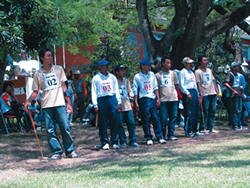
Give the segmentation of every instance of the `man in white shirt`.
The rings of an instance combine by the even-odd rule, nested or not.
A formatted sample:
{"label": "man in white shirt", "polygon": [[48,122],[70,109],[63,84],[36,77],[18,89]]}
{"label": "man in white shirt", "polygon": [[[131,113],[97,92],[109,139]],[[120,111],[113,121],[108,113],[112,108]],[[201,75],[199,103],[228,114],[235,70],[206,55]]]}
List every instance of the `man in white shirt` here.
{"label": "man in white shirt", "polygon": [[141,71],[137,74],[135,75],[133,83],[133,90],[135,97],[135,105],[137,110],[139,110],[139,106],[140,108],[142,123],[145,136],[144,136],[147,140],[147,145],[153,145],[152,136],[150,130],[150,120],[149,116],[151,115],[151,119],[153,120],[153,124],[155,135],[157,139],[160,144],[165,144],[166,142],[163,137],[162,132],[162,127],[160,122],[159,119],[157,111],[157,103],[160,104],[160,100],[158,91],[158,87],[156,78],[153,72],[150,71],[150,67],[152,63],[147,60],[148,59],[144,59],[140,61],[140,67]]}
{"label": "man in white shirt", "polygon": [[118,134],[119,130],[118,123],[118,111],[121,112],[122,110],[121,103],[121,99],[119,91],[118,83],[116,77],[112,74],[108,72],[110,63],[105,60],[99,60],[98,64],[100,71],[98,74],[93,77],[92,82],[92,87],[91,92],[92,98],[92,102],[96,113],[98,113],[98,120],[100,140],[102,144],[102,149],[109,150],[109,141],[107,133],[107,127],[109,122],[111,130],[111,138],[113,149],[119,149],[118,140]]}
{"label": "man in white shirt", "polygon": [[197,118],[198,100],[199,92],[196,83],[195,75],[194,74],[191,70],[193,61],[190,57],[185,57],[182,62],[184,65],[184,67],[180,72],[178,76],[179,81],[179,85],[183,98],[184,107],[185,125],[185,132],[186,136],[190,138],[196,136],[194,135],[201,136],[205,134],[198,132],[197,125]]}

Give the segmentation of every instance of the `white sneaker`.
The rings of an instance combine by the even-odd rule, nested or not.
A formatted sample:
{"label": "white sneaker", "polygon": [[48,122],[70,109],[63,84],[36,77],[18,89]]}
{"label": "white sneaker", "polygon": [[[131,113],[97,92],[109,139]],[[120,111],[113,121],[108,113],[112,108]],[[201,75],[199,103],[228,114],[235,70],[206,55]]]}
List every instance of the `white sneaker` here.
{"label": "white sneaker", "polygon": [[119,145],[115,144],[113,144],[113,149],[119,149],[120,148]]}
{"label": "white sneaker", "polygon": [[153,145],[153,141],[151,140],[147,140],[147,145]]}
{"label": "white sneaker", "polygon": [[102,148],[104,150],[109,150],[109,144],[105,144]]}
{"label": "white sneaker", "polygon": [[166,144],[166,141],[164,139],[160,139],[157,141],[161,144]]}

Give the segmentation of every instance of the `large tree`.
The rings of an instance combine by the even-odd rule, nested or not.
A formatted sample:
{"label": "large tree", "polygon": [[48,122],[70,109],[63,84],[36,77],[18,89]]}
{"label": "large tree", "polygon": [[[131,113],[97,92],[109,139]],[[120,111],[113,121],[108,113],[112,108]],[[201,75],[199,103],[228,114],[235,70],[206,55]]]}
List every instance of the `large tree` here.
{"label": "large tree", "polygon": [[[246,31],[249,31],[249,25],[243,20],[250,15],[250,2],[241,0],[237,1],[203,0],[175,0],[171,1],[167,0],[156,0],[155,8],[168,9],[172,6],[175,11],[174,15],[162,39],[158,41],[153,35],[152,25],[149,18],[149,11],[148,0],[136,0],[136,5],[139,21],[146,43],[153,58],[161,57],[168,55],[171,47],[172,47],[171,56],[173,68],[182,68],[182,62],[183,57],[187,56],[194,58],[196,50],[200,45],[225,32],[237,25]],[[213,18],[211,15],[213,12]]]}
{"label": "large tree", "polygon": [[1,0],[0,3],[1,10],[0,13],[0,88],[2,88],[3,80],[4,75],[7,64],[8,66],[7,56],[10,55],[16,60],[20,59],[21,52],[31,53],[35,52],[41,48],[47,46],[51,41],[55,34],[53,34],[52,29],[49,24],[49,20],[44,15],[39,12],[39,4],[34,0],[11,0]]}

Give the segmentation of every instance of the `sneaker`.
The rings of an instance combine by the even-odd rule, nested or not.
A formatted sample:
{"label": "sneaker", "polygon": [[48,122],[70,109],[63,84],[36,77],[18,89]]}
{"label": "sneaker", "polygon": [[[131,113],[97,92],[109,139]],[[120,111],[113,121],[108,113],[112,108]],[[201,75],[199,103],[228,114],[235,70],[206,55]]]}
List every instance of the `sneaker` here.
{"label": "sneaker", "polygon": [[203,129],[199,132],[205,134],[208,134],[209,131],[210,133],[210,131]]}
{"label": "sneaker", "polygon": [[179,127],[184,127],[185,123],[183,122],[182,121],[179,125]]}
{"label": "sneaker", "polygon": [[142,146],[135,142],[132,143],[128,146],[133,147],[140,147]]}
{"label": "sneaker", "polygon": [[72,151],[72,152],[67,154],[67,157],[70,158],[78,158],[82,157],[75,152],[76,151]]}
{"label": "sneaker", "polygon": [[212,129],[208,131],[211,133],[218,133],[221,132],[213,129]]}
{"label": "sneaker", "polygon": [[205,135],[203,134],[205,133],[195,132],[194,135],[201,136]]}
{"label": "sneaker", "polygon": [[157,141],[161,144],[166,144],[166,140],[162,139],[160,139]]}
{"label": "sneaker", "polygon": [[153,141],[151,140],[147,140],[147,145],[153,145]]}
{"label": "sneaker", "polygon": [[185,135],[187,136],[185,137],[189,138],[193,138],[194,136],[194,134],[192,133],[190,133]]}
{"label": "sneaker", "polygon": [[53,156],[48,159],[49,160],[58,160],[63,158],[63,155],[61,154],[54,154]]}
{"label": "sneaker", "polygon": [[102,149],[105,150],[109,150],[109,144],[106,144],[102,146]]}
{"label": "sneaker", "polygon": [[170,136],[168,139],[173,141],[178,140],[175,136]]}
{"label": "sneaker", "polygon": [[241,126],[239,129],[242,130],[247,130],[249,128]]}
{"label": "sneaker", "polygon": [[114,143],[112,147],[114,148],[112,149],[119,149],[120,148],[119,145],[115,144]]}
{"label": "sneaker", "polygon": [[124,144],[121,144],[121,148],[127,148],[127,144],[126,143],[122,143]]}

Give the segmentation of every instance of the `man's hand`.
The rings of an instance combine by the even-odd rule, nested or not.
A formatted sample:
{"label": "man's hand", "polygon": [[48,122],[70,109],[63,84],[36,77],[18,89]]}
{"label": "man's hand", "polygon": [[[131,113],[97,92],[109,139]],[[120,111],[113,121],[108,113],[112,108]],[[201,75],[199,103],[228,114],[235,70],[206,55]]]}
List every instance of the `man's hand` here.
{"label": "man's hand", "polygon": [[118,106],[118,111],[119,113],[122,112],[122,107],[120,103]]}
{"label": "man's hand", "polygon": [[135,107],[137,111],[139,110],[139,106],[137,102],[135,102]]}
{"label": "man's hand", "polygon": [[26,101],[25,105],[24,103],[24,109],[27,113],[29,106],[29,101]]}
{"label": "man's hand", "polygon": [[68,114],[72,114],[73,112],[72,106],[68,104],[66,110],[66,111]]}
{"label": "man's hand", "polygon": [[191,100],[192,97],[191,94],[188,94],[187,96],[188,100]]}
{"label": "man's hand", "polygon": [[99,112],[99,108],[97,107],[95,108],[94,109],[95,113],[98,114]]}
{"label": "man's hand", "polygon": [[240,94],[235,90],[233,90],[233,94],[237,96]]}
{"label": "man's hand", "polygon": [[157,99],[157,107],[160,107],[161,105],[161,103],[159,99]]}

